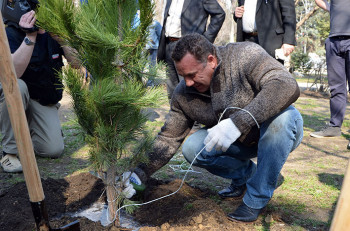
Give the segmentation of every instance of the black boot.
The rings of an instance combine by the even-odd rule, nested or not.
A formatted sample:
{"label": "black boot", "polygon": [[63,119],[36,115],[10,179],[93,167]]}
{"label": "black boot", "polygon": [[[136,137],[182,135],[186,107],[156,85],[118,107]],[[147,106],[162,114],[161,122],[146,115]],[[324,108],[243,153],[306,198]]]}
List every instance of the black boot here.
{"label": "black boot", "polygon": [[251,222],[257,220],[258,217],[262,209],[254,209],[249,207],[243,203],[234,211],[234,212],[227,215],[230,220],[240,221],[247,222]]}
{"label": "black boot", "polygon": [[238,186],[231,183],[231,185],[222,190],[218,192],[218,195],[222,198],[237,198],[242,196],[245,191],[246,187],[246,184],[245,184]]}

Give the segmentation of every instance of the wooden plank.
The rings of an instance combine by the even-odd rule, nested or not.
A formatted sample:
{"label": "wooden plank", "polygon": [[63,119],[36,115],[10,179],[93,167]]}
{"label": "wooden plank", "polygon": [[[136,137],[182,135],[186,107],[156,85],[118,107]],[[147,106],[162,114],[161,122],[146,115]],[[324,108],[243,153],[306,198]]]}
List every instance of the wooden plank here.
{"label": "wooden plank", "polygon": [[333,231],[343,231],[350,230],[350,161],[349,161],[345,177],[344,178],[340,195],[332,222],[330,230]]}
{"label": "wooden plank", "polygon": [[[20,159],[22,166],[26,184],[31,202],[39,202],[44,200],[44,194],[35,156],[31,138],[24,109],[15,71],[8,42],[4,24],[1,22],[0,35],[0,80],[3,90],[12,126],[15,137]],[[1,11],[0,13],[0,18],[2,18]]]}

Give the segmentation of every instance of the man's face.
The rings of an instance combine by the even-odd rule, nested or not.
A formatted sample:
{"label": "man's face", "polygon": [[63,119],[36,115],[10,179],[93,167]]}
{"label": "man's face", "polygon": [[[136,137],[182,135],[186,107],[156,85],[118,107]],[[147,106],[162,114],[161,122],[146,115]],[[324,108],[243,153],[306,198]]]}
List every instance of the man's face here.
{"label": "man's face", "polygon": [[217,65],[217,60],[215,56],[209,55],[206,63],[203,63],[198,60],[191,54],[187,53],[180,61],[175,63],[176,68],[179,75],[183,76],[186,83],[186,86],[190,87],[192,86],[202,93],[206,92],[210,87],[211,80],[213,76],[214,71]]}

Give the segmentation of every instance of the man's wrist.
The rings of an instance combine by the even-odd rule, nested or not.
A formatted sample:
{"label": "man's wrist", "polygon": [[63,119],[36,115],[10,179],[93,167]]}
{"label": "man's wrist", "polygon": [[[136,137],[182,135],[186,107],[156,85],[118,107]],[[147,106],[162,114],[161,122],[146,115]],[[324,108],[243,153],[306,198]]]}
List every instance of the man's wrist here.
{"label": "man's wrist", "polygon": [[32,32],[34,33],[26,33],[26,37],[30,39],[31,41],[35,43],[36,42],[37,32]]}
{"label": "man's wrist", "polygon": [[30,46],[35,45],[35,41],[33,41],[28,37],[26,36],[24,39],[24,43],[28,46]]}

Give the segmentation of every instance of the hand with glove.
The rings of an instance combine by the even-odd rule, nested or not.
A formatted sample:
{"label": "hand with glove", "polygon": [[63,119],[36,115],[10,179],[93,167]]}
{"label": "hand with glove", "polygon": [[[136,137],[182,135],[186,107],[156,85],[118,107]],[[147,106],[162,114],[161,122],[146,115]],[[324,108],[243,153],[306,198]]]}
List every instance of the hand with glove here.
{"label": "hand with glove", "polygon": [[134,173],[128,172],[124,172],[122,175],[122,181],[124,185],[124,189],[122,193],[123,193],[125,197],[129,199],[130,198],[136,194],[136,191],[142,191],[145,189],[145,185],[143,184],[142,183],[139,177]]}
{"label": "hand with glove", "polygon": [[241,132],[239,130],[230,118],[223,120],[220,122],[215,126],[210,129],[207,130],[208,134],[204,141],[204,143],[206,146],[206,151],[209,152],[213,149],[214,146],[216,146],[216,149],[219,150],[221,149],[223,152],[227,151],[227,150],[233,142],[234,142],[241,136]]}

